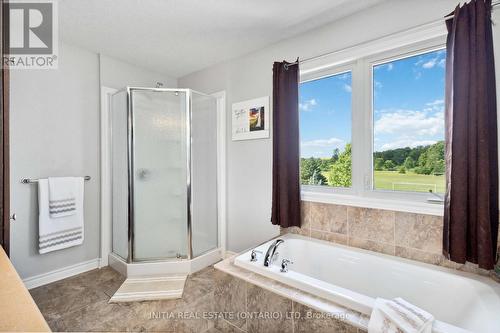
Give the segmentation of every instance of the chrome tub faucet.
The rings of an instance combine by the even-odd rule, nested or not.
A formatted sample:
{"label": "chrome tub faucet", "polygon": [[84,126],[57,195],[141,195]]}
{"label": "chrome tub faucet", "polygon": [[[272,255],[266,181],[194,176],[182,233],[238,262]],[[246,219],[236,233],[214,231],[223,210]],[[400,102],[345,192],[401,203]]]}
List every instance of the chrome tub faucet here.
{"label": "chrome tub faucet", "polygon": [[278,254],[276,251],[279,245],[285,242],[281,239],[278,239],[272,243],[269,247],[266,253],[264,260],[264,266],[269,267],[276,258],[277,258]]}
{"label": "chrome tub faucet", "polygon": [[287,273],[289,268],[288,267],[289,264],[293,264],[293,261],[290,260],[285,258],[285,259],[282,260],[280,272],[285,273]]}
{"label": "chrome tub faucet", "polygon": [[253,249],[251,253],[251,257],[250,261],[253,262],[257,262],[258,260],[258,254],[262,254],[262,252],[258,250]]}

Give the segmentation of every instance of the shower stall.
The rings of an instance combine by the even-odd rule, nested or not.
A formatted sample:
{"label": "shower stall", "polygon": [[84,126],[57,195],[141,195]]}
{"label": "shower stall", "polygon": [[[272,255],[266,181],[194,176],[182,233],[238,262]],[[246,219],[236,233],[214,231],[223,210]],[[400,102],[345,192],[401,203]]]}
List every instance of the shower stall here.
{"label": "shower stall", "polygon": [[189,89],[175,89],[128,87],[113,94],[110,101],[111,141],[112,217],[112,251],[109,264],[128,276],[169,273],[189,273],[210,265],[221,258],[218,236],[217,189],[217,107],[215,98]]}

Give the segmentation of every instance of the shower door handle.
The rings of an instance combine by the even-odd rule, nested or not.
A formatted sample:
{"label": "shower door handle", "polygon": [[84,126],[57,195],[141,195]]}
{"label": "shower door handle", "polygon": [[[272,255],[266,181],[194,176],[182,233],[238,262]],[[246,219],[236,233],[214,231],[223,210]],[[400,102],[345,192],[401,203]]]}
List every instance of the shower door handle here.
{"label": "shower door handle", "polygon": [[151,174],[150,170],[143,168],[142,168],[137,171],[138,177],[141,180],[148,180],[150,178],[150,174]]}

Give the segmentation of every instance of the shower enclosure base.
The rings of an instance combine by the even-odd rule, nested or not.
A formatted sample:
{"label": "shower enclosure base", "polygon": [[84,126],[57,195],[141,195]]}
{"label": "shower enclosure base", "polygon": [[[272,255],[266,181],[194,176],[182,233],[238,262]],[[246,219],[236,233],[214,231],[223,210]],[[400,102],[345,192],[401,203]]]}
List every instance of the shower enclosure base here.
{"label": "shower enclosure base", "polygon": [[192,259],[174,259],[162,261],[155,261],[141,262],[127,263],[120,257],[112,253],[108,255],[109,265],[118,272],[127,277],[134,277],[157,276],[169,274],[191,274],[204,268],[216,263],[223,258],[221,249],[215,249]]}

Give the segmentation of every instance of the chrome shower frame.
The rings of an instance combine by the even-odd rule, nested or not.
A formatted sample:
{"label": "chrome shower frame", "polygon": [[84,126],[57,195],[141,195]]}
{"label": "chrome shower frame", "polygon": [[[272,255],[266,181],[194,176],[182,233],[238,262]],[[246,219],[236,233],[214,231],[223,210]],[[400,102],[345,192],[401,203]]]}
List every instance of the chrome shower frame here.
{"label": "chrome shower frame", "polygon": [[[113,92],[112,96],[126,91],[127,125],[127,154],[128,194],[128,251],[127,258],[121,258],[129,264],[136,263],[159,262],[177,260],[190,260],[194,258],[193,250],[192,207],[192,156],[192,93],[194,92],[203,96],[211,97],[213,96],[190,89],[160,88],[138,87],[128,87]],[[134,258],[134,230],[135,224],[134,207],[134,163],[135,157],[134,152],[135,142],[134,131],[135,125],[134,114],[134,110],[132,102],[132,95],[133,91],[143,91],[185,93],[186,125],[186,135],[185,139],[186,149],[186,184],[187,216],[187,257],[175,258],[159,258],[139,260]],[[220,247],[219,229],[217,231],[217,242],[214,249],[198,254],[197,258]],[[216,205],[216,213],[219,217],[218,205]],[[216,180],[216,190],[218,194],[218,183]]]}

